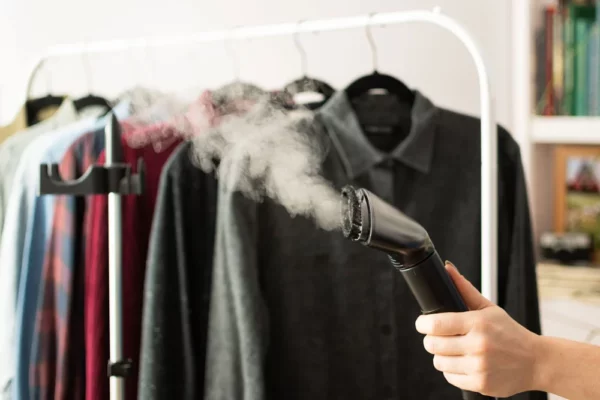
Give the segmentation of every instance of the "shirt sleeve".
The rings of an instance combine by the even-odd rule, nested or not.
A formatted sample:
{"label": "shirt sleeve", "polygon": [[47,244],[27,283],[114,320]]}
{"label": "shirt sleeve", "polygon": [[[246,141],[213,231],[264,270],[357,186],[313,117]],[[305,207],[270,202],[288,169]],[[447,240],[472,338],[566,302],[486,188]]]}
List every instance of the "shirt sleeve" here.
{"label": "shirt sleeve", "polygon": [[541,333],[536,274],[536,260],[534,247],[528,198],[523,170],[520,159],[519,159],[516,172],[513,225],[511,243],[510,263],[506,291],[506,308],[511,314],[514,319],[535,333]]}
{"label": "shirt sleeve", "polygon": [[194,166],[189,154],[190,143],[185,143],[174,153],[161,174],[149,245],[144,291],[140,371],[138,398],[142,400],[158,400],[171,397],[183,400],[194,400],[203,397],[204,388],[208,307],[213,263],[217,185],[214,176],[206,174]]}
{"label": "shirt sleeve", "polygon": [[225,187],[233,187],[229,178],[235,179],[234,175],[220,178],[219,187],[218,213],[211,301],[210,305],[205,400],[237,399],[256,400],[265,398],[264,368],[263,364],[267,343],[267,318],[259,284],[257,240],[258,232],[257,204],[237,192],[230,191]]}
{"label": "shirt sleeve", "polygon": [[[520,157],[518,157],[515,167],[514,186],[512,229],[510,257],[505,294],[505,310],[519,323],[535,333],[540,334],[541,328],[537,286],[535,248],[534,248],[528,197],[524,173]],[[528,392],[511,397],[515,400],[547,400],[547,394],[542,392]]]}
{"label": "shirt sleeve", "polygon": [[23,246],[25,240],[27,221],[30,216],[31,200],[27,198],[24,185],[20,183],[18,187],[14,187],[7,207],[6,230],[9,234],[3,235],[0,245],[0,291],[2,295],[0,303],[0,319],[3,325],[0,336],[0,389],[6,390],[14,378],[16,361],[15,357],[16,335],[16,305]]}
{"label": "shirt sleeve", "polygon": [[[178,398],[184,398],[179,391],[185,388],[177,384],[183,377],[179,374],[183,363],[179,362],[172,363],[172,357],[182,357],[181,342],[177,341],[171,342],[169,338],[173,335],[178,336],[173,330],[177,330],[179,326],[176,321],[181,316],[176,302],[173,296],[178,288],[177,276],[169,273],[178,262],[177,257],[177,246],[176,225],[172,192],[173,183],[168,173],[163,173],[159,188],[159,195],[151,232],[145,282],[144,304],[142,328],[141,351],[138,398],[147,400],[167,398],[171,396]],[[188,383],[193,385],[193,381]]]}

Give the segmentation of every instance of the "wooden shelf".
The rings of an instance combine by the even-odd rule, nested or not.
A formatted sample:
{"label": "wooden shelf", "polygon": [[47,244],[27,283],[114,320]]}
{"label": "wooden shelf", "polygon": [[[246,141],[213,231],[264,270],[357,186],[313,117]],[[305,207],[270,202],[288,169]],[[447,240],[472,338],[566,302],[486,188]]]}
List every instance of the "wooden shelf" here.
{"label": "wooden shelf", "polygon": [[563,144],[600,145],[600,117],[565,117],[559,116],[553,117],[533,116],[531,126],[531,134],[532,140],[536,143]]}
{"label": "wooden shelf", "polygon": [[588,267],[568,266],[540,263],[537,267],[538,289],[541,298],[567,298],[591,303],[600,304],[600,267]]}

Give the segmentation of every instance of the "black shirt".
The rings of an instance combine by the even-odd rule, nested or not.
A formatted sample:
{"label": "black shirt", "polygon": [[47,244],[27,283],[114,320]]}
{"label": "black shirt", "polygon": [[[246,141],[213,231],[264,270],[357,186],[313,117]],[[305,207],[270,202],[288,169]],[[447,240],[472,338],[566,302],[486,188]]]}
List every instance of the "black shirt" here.
{"label": "black shirt", "polygon": [[[384,254],[348,241],[339,233],[318,230],[311,221],[301,217],[292,218],[282,207],[268,200],[258,205],[236,193],[220,188],[207,367],[207,399],[446,399],[461,399],[460,391],[447,383],[441,374],[433,368],[432,357],[422,348],[422,336],[413,327],[420,310],[407,286]],[[329,153],[323,165],[323,174],[338,188],[349,183],[368,189],[400,209],[427,229],[441,257],[451,260],[470,281],[480,288],[481,233],[480,228],[480,125],[478,119],[435,107],[428,99],[417,92],[413,108],[411,129],[406,138],[388,154],[378,150],[367,140],[344,92],[339,92],[320,109],[313,124],[314,129],[321,132],[329,147]],[[518,146],[506,130],[498,128],[499,189],[499,302],[513,318],[534,332],[540,332],[535,266],[526,189]],[[544,399],[546,394],[521,394],[518,399]]]}

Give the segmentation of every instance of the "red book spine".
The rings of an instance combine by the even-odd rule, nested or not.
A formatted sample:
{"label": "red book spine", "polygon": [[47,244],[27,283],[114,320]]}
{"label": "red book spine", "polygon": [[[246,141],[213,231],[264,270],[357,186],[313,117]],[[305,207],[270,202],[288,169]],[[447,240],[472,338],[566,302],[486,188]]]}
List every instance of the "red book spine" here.
{"label": "red book spine", "polygon": [[555,104],[553,78],[553,54],[554,50],[553,37],[553,29],[554,15],[557,10],[553,7],[547,7],[545,10],[545,20],[544,24],[545,38],[545,87],[544,94],[545,104],[543,112],[543,115],[555,115]]}

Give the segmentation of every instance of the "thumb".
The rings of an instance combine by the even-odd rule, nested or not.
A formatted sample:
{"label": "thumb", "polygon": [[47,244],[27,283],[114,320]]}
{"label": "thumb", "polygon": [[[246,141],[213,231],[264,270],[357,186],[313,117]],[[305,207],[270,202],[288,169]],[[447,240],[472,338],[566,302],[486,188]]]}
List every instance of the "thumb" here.
{"label": "thumb", "polygon": [[462,297],[469,310],[479,310],[494,305],[480,293],[465,277],[461,275],[457,268],[450,262],[446,261],[445,267]]}

